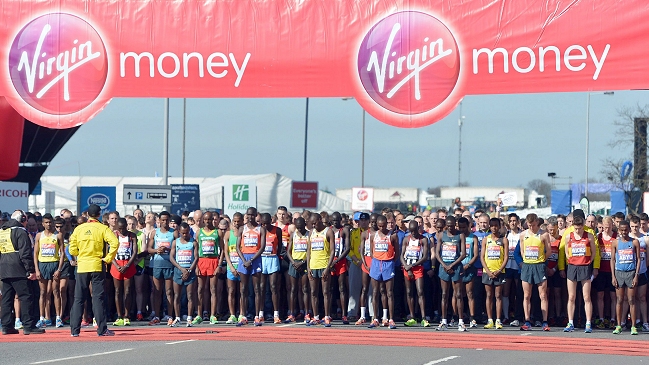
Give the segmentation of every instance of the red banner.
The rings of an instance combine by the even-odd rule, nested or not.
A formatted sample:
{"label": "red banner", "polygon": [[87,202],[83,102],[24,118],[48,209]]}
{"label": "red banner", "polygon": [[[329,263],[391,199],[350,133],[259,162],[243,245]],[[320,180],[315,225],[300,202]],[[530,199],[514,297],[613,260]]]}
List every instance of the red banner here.
{"label": "red banner", "polygon": [[24,126],[24,118],[11,107],[3,97],[0,97],[0,180],[8,180],[13,178],[18,174],[21,151]]}
{"label": "red banner", "polygon": [[323,97],[354,96],[371,115],[386,123],[401,127],[417,127],[431,124],[450,113],[464,95],[633,89],[649,88],[649,73],[646,66],[649,50],[644,44],[649,28],[649,8],[644,0],[526,0],[508,1],[458,0],[440,1],[418,0],[306,0],[170,1],[61,0],[50,1],[0,0],[0,92],[21,115],[45,127],[66,128],[88,121],[114,97],[188,97],[192,98]]}
{"label": "red banner", "polygon": [[305,182],[293,181],[291,188],[291,207],[294,208],[317,209],[318,203],[318,182]]}

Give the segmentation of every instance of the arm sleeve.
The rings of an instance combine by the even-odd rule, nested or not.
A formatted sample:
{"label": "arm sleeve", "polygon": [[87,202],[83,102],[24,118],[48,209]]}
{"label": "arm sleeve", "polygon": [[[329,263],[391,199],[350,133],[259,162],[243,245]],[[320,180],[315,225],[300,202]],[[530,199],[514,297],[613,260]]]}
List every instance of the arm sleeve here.
{"label": "arm sleeve", "polygon": [[106,227],[104,231],[103,237],[105,242],[109,243],[109,248],[104,260],[105,264],[110,264],[114,259],[116,255],[119,246],[119,242],[117,238],[113,232],[107,227]]}

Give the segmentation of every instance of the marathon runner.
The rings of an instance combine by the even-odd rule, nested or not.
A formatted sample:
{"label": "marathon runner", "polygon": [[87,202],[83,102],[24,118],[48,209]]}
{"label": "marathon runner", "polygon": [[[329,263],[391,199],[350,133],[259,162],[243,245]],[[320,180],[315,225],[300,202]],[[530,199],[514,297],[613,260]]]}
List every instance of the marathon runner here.
{"label": "marathon runner", "polygon": [[[485,287],[486,295],[486,309],[488,321],[484,328],[489,329],[495,328],[502,329],[503,327],[501,320],[502,308],[502,301],[501,294],[503,285],[506,281],[506,268],[509,255],[508,253],[509,243],[506,237],[501,237],[501,224],[499,218],[492,218],[489,222],[491,233],[483,241],[483,250],[480,258],[482,262],[483,270],[482,281]],[[496,301],[496,321],[494,325],[493,306],[494,296]]]}
{"label": "marathon runner", "polygon": [[532,329],[531,318],[531,307],[532,285],[537,286],[541,303],[541,308],[543,319],[542,331],[550,331],[547,321],[548,306],[547,293],[546,260],[551,251],[551,247],[549,235],[543,234],[540,230],[539,220],[537,214],[531,213],[526,216],[526,221],[528,229],[520,234],[520,253],[523,259],[521,270],[521,278],[524,294],[524,307],[525,323],[519,328],[523,331],[528,331]]}
{"label": "marathon runner", "polygon": [[174,232],[169,227],[170,214],[166,211],[159,213],[159,227],[149,233],[147,245],[147,249],[148,253],[153,255],[151,260],[153,288],[152,319],[149,323],[151,325],[156,325],[160,324],[160,319],[156,314],[160,314],[162,307],[161,299],[163,287],[169,311],[167,322],[168,326],[173,323],[172,314],[173,294],[173,266],[170,260],[169,254],[174,237]]}
{"label": "marathon runner", "polygon": [[[441,286],[441,310],[442,318],[441,322],[437,328],[438,331],[443,330],[447,330],[448,326],[447,321],[448,298],[451,286],[452,286],[457,308],[461,310],[464,306],[462,295],[462,261],[466,256],[466,236],[456,228],[456,220],[454,216],[448,216],[446,219],[446,228],[437,239],[438,241],[436,256],[440,264],[439,275]],[[458,322],[458,330],[462,332],[466,330],[461,313],[458,313],[459,317]]]}
{"label": "marathon runner", "polygon": [[218,275],[221,271],[220,264],[224,256],[223,251],[223,237],[219,236],[219,232],[214,224],[213,213],[208,211],[202,215],[203,227],[199,228],[197,236],[198,254],[198,262],[196,272],[198,278],[197,297],[197,302],[198,314],[193,320],[192,324],[200,324],[203,320],[200,314],[205,312],[205,305],[209,302],[210,314],[209,318],[210,324],[217,324],[218,320],[216,314],[218,299],[217,283],[218,279]]}
{"label": "marathon runner", "polygon": [[342,225],[342,215],[338,212],[334,212],[331,216],[331,221],[335,236],[334,257],[331,268],[331,274],[338,277],[338,289],[340,300],[340,307],[342,311],[342,324],[349,324],[348,315],[349,284],[347,275],[349,264],[347,256],[350,251],[350,228]]}
{"label": "marathon runner", "polygon": [[64,251],[64,247],[59,237],[56,233],[52,215],[48,213],[43,216],[42,221],[44,231],[37,233],[34,242],[34,259],[36,275],[39,282],[40,292],[39,302],[40,314],[40,320],[36,323],[36,327],[49,326],[53,324],[50,317],[51,309],[51,299],[54,295],[54,303],[56,314],[56,321],[57,327],[62,326],[61,312],[61,301],[59,281],[65,255]]}
{"label": "marathon runner", "polygon": [[[411,220],[408,225],[409,235],[405,237],[402,243],[403,253],[400,258],[404,272],[404,281],[407,301],[409,312],[409,317],[405,324],[407,326],[413,326],[417,323],[415,319],[414,308],[414,297],[415,291],[417,296],[422,318],[421,327],[429,327],[430,323],[426,318],[426,300],[424,291],[424,272],[423,263],[429,259],[429,248],[428,239],[421,234],[419,226],[417,220]],[[415,284],[415,290],[413,290],[413,281]]]}
{"label": "marathon runner", "polygon": [[[262,254],[262,276],[260,284],[261,293],[265,298],[266,288],[266,282],[269,282],[273,308],[273,324],[282,324],[279,314],[279,295],[280,263],[280,256],[283,256],[284,247],[281,242],[282,238],[282,230],[271,223],[271,216],[268,212],[261,215],[261,225],[266,231],[266,237],[264,250]],[[260,318],[264,318],[263,308],[259,314]]]}
{"label": "marathon runner", "polygon": [[317,214],[312,214],[309,219],[313,227],[310,233],[307,250],[307,269],[309,278],[311,293],[311,299],[314,317],[307,325],[316,325],[320,324],[319,309],[319,296],[321,292],[324,300],[324,309],[325,315],[323,323],[325,327],[331,327],[331,321],[330,313],[331,305],[330,276],[330,268],[332,264],[335,252],[332,243],[335,243],[335,237],[334,232],[325,225],[321,216]]}
{"label": "marathon runner", "polygon": [[118,319],[112,324],[115,326],[130,326],[130,317],[129,315],[132,302],[131,291],[131,278],[136,274],[137,240],[137,236],[133,233],[127,230],[127,222],[125,218],[119,218],[117,222],[117,230],[114,232],[118,239],[119,243],[117,253],[112,262],[111,269],[115,290],[115,302]]}
{"label": "marathon runner", "polygon": [[[641,262],[640,255],[640,245],[638,240],[629,236],[630,227],[628,221],[620,221],[618,225],[618,238],[612,242],[612,253],[610,263],[611,269],[615,271],[611,281],[616,290],[617,301],[616,308],[617,318],[623,318],[623,304],[626,295],[629,306],[632,323],[635,323],[636,317],[636,309],[635,290],[639,282],[639,275]],[[623,328],[619,324],[615,326],[613,334],[620,334]],[[638,333],[634,324],[631,328],[631,335],[637,335]]]}
{"label": "marathon runner", "polygon": [[[243,215],[237,211],[232,217],[232,221],[225,234],[223,241],[227,246],[227,250],[224,249],[227,266],[227,271],[226,275],[227,281],[228,305],[230,315],[225,324],[234,324],[242,321],[247,322],[245,315],[245,308],[240,308],[240,315],[238,320],[236,316],[236,308],[237,298],[239,294],[240,275],[238,271],[238,267],[240,263],[240,257],[238,256],[237,243],[239,234],[243,221]],[[224,226],[228,221],[223,219]]]}
{"label": "marathon runner", "polygon": [[261,326],[264,320],[262,311],[264,304],[260,286],[262,267],[262,261],[261,256],[265,248],[262,242],[266,243],[266,230],[257,223],[257,209],[251,206],[246,212],[247,223],[239,229],[237,251],[240,261],[237,269],[240,274],[240,317],[237,326],[248,324],[245,313],[248,307],[248,286],[251,276],[255,300],[255,309],[254,326]]}
{"label": "marathon runner", "polygon": [[[299,217],[294,220],[295,229],[289,241],[288,248],[288,257],[291,263],[288,271],[291,278],[290,284],[289,307],[290,313],[284,323],[294,323],[302,317],[310,321],[308,312],[310,307],[310,299],[309,280],[306,268],[306,254],[308,246],[309,233],[306,229],[306,223],[303,217]],[[296,316],[296,309],[295,305],[299,300],[300,316]],[[299,288],[301,295],[297,294]]]}
{"label": "marathon runner", "polygon": [[[174,267],[174,275],[173,279],[174,283],[174,309],[176,316],[171,325],[172,327],[176,327],[180,325],[181,297],[182,287],[185,286],[187,297],[187,313],[186,326],[190,328],[193,324],[192,315],[194,312],[194,304],[196,300],[196,276],[195,272],[198,262],[198,254],[199,250],[198,243],[191,238],[190,227],[187,223],[183,222],[179,226],[179,238],[175,239],[172,244],[170,254],[170,260]],[[198,315],[201,315],[199,310]]]}

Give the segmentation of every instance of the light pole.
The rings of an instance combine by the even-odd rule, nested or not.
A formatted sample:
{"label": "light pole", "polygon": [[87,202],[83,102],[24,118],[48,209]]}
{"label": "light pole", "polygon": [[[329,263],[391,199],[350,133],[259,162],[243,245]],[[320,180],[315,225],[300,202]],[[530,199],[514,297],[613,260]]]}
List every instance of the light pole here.
{"label": "light pole", "polygon": [[168,160],[169,152],[168,148],[169,138],[169,98],[165,98],[164,105],[164,117],[163,140],[163,185],[168,185]]}
{"label": "light pole", "polygon": [[[592,93],[588,92],[587,95],[587,111],[586,115],[587,119],[586,128],[586,154],[585,177],[585,197],[588,197],[588,189],[589,167],[589,136],[590,114],[590,98]],[[602,92],[601,96],[602,95],[607,95],[611,96],[615,94],[613,91]]]}
{"label": "light pole", "polygon": [[459,117],[458,121],[459,131],[459,139],[458,160],[458,187],[461,186],[461,161],[462,139],[462,131],[463,119],[465,118],[462,113],[462,102],[460,102],[459,111],[460,116]]}
{"label": "light pole", "polygon": [[305,128],[304,149],[304,158],[303,177],[303,181],[306,181],[307,171],[307,157],[308,135],[308,127],[309,105],[309,99],[307,96],[306,101],[305,123]]}
{"label": "light pole", "polygon": [[[366,112],[364,108],[362,108],[362,141],[361,164],[361,187],[364,187],[364,177],[365,157],[365,141],[366,119]],[[352,97],[345,97],[341,99],[344,101],[355,99]]]}
{"label": "light pole", "polygon": [[183,98],[183,120],[182,141],[182,184],[185,184],[185,173],[186,151],[186,98]]}

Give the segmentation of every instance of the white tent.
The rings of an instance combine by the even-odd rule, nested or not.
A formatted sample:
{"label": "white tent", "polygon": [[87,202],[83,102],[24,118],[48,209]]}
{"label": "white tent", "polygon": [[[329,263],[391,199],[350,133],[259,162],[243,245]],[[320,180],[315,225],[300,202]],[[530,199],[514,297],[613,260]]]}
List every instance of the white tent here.
{"label": "white tent", "polygon": [[[301,209],[291,209],[291,179],[277,173],[249,175],[225,175],[214,178],[185,177],[185,184],[196,184],[200,185],[201,207],[222,209],[222,189],[225,184],[240,182],[255,181],[257,189],[257,208],[263,212],[274,212],[277,207],[283,205],[292,210],[301,211]],[[77,200],[77,186],[116,186],[116,209],[122,214],[131,213],[135,206],[124,206],[123,201],[123,185],[161,185],[163,179],[159,177],[115,177],[43,176],[41,179],[43,195],[30,197],[30,210],[44,212],[46,192],[54,192],[55,196],[54,205],[52,213],[58,213],[61,209],[66,208],[76,212]],[[321,190],[319,194],[317,211],[330,211],[351,212],[351,203]],[[179,177],[169,177],[169,184],[181,184],[183,180]],[[161,210],[160,206],[140,206],[145,210]]]}

